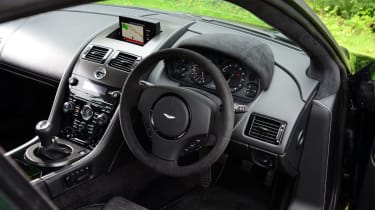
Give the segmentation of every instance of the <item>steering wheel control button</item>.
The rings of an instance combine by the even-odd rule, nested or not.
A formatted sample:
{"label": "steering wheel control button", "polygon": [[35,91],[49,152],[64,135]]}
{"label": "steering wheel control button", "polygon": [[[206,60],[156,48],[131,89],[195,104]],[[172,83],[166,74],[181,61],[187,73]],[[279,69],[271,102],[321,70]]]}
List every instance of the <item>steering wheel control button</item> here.
{"label": "steering wheel control button", "polygon": [[94,77],[99,80],[103,79],[107,74],[107,72],[106,68],[102,67],[100,67],[94,71]]}
{"label": "steering wheel control button", "polygon": [[149,123],[145,121],[144,123],[143,121],[144,125],[144,126],[146,130],[146,134],[150,139],[152,136],[152,129]]}
{"label": "steering wheel control button", "polygon": [[87,121],[91,119],[94,113],[92,108],[90,107],[92,106],[86,105],[85,104],[81,110],[81,115],[82,119]]}
{"label": "steering wheel control button", "polygon": [[184,152],[186,153],[190,153],[199,151],[203,146],[205,141],[203,141],[200,139],[196,139],[193,141],[184,148]]}
{"label": "steering wheel control button", "polygon": [[190,118],[190,114],[188,109],[185,103],[179,98],[175,96],[165,96],[156,102],[153,109],[152,113],[151,120],[152,125],[157,132],[162,136],[169,139],[174,139],[178,138],[182,136],[186,130],[189,124]]}

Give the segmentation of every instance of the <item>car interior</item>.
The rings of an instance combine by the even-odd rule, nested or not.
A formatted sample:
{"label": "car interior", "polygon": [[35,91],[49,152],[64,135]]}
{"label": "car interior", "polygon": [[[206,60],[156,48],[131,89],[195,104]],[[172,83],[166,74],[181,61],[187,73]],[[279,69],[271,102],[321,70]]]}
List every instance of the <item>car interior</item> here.
{"label": "car interior", "polygon": [[[292,41],[279,32],[196,16],[141,8],[86,4],[43,13],[0,24],[0,85],[5,100],[1,105],[1,145],[7,151],[3,154],[16,163],[17,167],[26,175],[32,185],[41,191],[60,209],[163,209],[167,210],[202,209],[325,209],[333,205],[346,205],[335,200],[335,186],[341,184],[340,175],[342,148],[342,128],[344,95],[340,85],[339,67],[323,54],[313,57],[319,47],[301,34],[297,40]],[[310,51],[300,45],[304,40]],[[336,71],[323,71],[329,67]]]}

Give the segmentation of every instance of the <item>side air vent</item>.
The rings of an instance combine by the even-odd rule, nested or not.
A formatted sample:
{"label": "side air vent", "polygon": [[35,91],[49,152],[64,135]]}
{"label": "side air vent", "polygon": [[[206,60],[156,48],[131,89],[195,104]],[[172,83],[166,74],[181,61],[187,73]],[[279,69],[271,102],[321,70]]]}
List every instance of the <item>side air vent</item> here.
{"label": "side air vent", "polygon": [[286,122],[285,122],[264,116],[257,114],[252,114],[248,123],[248,126],[246,130],[246,135],[260,140],[263,141],[278,145],[280,144],[283,137],[284,132],[286,128]]}
{"label": "side air vent", "polygon": [[132,55],[125,53],[119,52],[117,56],[110,61],[109,66],[110,66],[117,69],[128,72],[132,71],[136,64],[140,61],[140,57],[133,55]]}
{"label": "side air vent", "polygon": [[97,63],[103,64],[108,57],[111,51],[110,49],[102,47],[96,46],[91,46],[87,52],[87,53],[83,55],[83,59],[84,59]]}

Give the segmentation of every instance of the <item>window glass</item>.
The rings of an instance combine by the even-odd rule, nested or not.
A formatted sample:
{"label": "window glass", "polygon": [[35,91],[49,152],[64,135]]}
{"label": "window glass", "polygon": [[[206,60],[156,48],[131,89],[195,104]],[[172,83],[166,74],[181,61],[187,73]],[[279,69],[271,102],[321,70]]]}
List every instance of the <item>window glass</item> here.
{"label": "window glass", "polygon": [[350,53],[350,59],[352,66],[353,74],[375,60],[375,0],[305,0],[308,4],[320,18],[329,30],[338,43],[338,44],[347,49]]}
{"label": "window glass", "polygon": [[105,4],[119,5],[132,6],[146,8],[165,10],[165,11],[180,12],[201,16],[211,17],[223,20],[231,21],[243,24],[252,25],[268,28],[272,28],[264,22],[251,13],[245,9],[229,2],[222,0],[107,0],[99,2]]}

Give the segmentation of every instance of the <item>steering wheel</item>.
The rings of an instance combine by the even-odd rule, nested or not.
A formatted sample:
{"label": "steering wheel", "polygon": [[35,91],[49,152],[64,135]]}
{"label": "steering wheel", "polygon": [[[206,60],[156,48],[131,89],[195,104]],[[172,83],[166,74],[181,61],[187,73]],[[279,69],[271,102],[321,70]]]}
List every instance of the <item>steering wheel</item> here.
{"label": "steering wheel", "polygon": [[[209,60],[197,52],[180,48],[172,48],[159,51],[146,57],[128,76],[123,86],[121,95],[119,115],[122,132],[129,148],[136,158],[146,165],[162,174],[173,176],[185,176],[202,171],[212,165],[221,155],[225,150],[230,140],[234,122],[233,99],[228,84],[219,69]],[[156,85],[141,80],[144,75],[148,74],[154,66],[163,60],[178,60],[185,59],[193,62],[210,75],[215,84],[218,98],[210,97],[192,88]],[[136,111],[140,113],[151,143],[151,148],[146,150],[136,135],[134,123]],[[184,165],[179,164],[179,158],[186,153],[197,150],[207,146],[211,148],[205,155],[195,162]]]}

